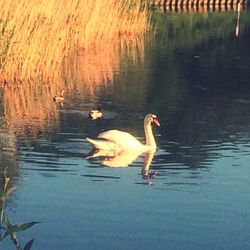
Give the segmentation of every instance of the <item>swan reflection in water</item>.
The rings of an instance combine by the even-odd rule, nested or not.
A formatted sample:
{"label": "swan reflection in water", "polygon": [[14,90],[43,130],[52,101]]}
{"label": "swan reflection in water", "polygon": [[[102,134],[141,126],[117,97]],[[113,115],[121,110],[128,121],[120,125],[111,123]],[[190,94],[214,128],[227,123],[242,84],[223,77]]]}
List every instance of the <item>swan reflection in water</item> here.
{"label": "swan reflection in water", "polygon": [[121,151],[105,150],[96,150],[92,152],[84,159],[100,158],[100,163],[105,166],[112,168],[116,168],[127,167],[133,163],[140,155],[144,154],[144,162],[142,167],[141,170],[142,177],[146,179],[150,179],[154,178],[157,174],[156,170],[150,173],[149,171],[155,152],[155,150],[150,150],[145,152],[139,151],[133,151],[125,150]]}
{"label": "swan reflection in water", "polygon": [[152,177],[148,172],[150,166],[156,149],[157,148],[155,140],[152,129],[152,123],[160,127],[160,123],[156,115],[152,114],[147,114],[144,119],[144,133],[145,131],[146,144],[143,144],[139,141],[132,135],[126,132],[121,131],[117,130],[109,130],[98,135],[97,139],[85,138],[96,150],[86,159],[97,157],[105,157],[101,162],[102,164],[111,167],[125,167],[131,164],[137,157],[143,153],[145,154],[145,159],[144,164],[142,168],[142,175],[146,178]]}

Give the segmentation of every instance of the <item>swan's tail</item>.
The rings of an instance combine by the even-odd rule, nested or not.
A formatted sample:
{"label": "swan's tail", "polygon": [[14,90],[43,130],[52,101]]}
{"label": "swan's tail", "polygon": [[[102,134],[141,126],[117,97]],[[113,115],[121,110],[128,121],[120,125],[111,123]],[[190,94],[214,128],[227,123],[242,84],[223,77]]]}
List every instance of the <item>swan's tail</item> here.
{"label": "swan's tail", "polygon": [[95,140],[88,138],[85,139],[91,144],[91,145],[97,149],[110,149],[115,146],[114,145],[112,142],[109,142],[105,140]]}

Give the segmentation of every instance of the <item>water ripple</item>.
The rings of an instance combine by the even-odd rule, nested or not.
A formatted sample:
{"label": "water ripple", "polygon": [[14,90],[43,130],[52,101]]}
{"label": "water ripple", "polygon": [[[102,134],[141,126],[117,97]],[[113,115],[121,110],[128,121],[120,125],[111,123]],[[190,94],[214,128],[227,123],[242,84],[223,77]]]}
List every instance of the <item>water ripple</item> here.
{"label": "water ripple", "polygon": [[101,179],[122,179],[119,177],[112,176],[102,175],[98,175],[84,174],[80,175],[84,177],[85,177]]}

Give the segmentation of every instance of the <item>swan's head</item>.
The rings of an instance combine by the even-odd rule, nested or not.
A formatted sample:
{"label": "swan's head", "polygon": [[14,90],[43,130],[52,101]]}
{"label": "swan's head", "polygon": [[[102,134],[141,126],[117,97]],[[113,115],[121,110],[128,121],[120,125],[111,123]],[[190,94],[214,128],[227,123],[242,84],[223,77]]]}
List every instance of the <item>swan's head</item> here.
{"label": "swan's head", "polygon": [[146,115],[144,122],[147,126],[148,125],[152,123],[153,123],[158,126],[160,126],[160,123],[156,115],[152,114],[147,114],[149,115]]}

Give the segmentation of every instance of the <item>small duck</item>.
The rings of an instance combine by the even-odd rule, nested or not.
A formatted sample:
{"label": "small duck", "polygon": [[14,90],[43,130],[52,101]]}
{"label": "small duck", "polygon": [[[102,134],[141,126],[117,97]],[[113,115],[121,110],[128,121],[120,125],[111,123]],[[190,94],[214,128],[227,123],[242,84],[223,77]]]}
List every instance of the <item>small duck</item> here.
{"label": "small duck", "polygon": [[63,90],[61,91],[59,96],[54,96],[53,99],[54,102],[63,102],[64,100],[64,92],[66,91]]}
{"label": "small duck", "polygon": [[89,118],[93,120],[98,119],[100,119],[101,118],[103,114],[102,113],[102,107],[101,105],[96,109],[90,110],[89,113]]}

